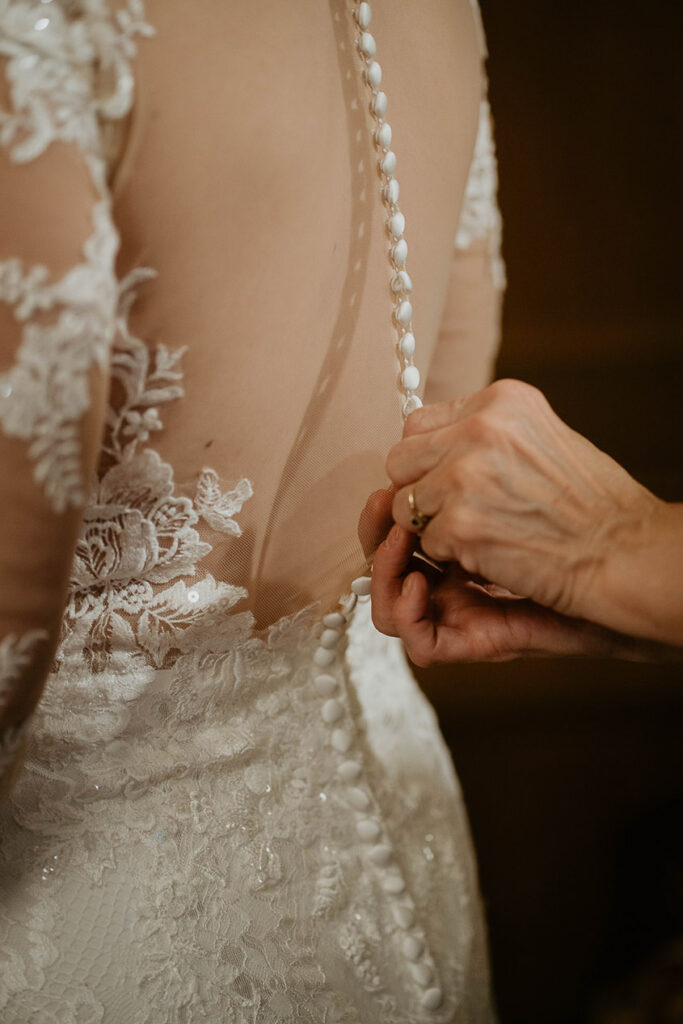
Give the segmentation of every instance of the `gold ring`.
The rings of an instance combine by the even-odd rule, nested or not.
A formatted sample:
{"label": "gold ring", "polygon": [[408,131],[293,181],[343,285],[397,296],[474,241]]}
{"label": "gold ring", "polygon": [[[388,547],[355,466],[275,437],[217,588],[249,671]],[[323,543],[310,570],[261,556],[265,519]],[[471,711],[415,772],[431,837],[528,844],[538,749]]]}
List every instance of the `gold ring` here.
{"label": "gold ring", "polygon": [[411,487],[408,492],[408,502],[411,515],[411,523],[419,533],[425,528],[430,521],[432,517],[421,512],[418,507],[416,502],[413,488]]}

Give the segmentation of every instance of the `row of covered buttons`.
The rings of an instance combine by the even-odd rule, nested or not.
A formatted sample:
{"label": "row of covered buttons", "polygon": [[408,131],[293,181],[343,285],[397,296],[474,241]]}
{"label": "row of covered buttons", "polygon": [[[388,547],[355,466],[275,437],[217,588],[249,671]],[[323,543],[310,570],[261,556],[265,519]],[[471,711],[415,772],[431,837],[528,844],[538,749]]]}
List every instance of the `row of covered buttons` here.
{"label": "row of covered buttons", "polygon": [[398,207],[399,183],[395,175],[397,160],[395,152],[390,148],[393,134],[390,124],[385,119],[388,103],[386,93],[379,90],[382,79],[382,67],[375,58],[377,49],[375,39],[368,30],[372,15],[370,3],[359,3],[354,16],[359,27],[358,49],[364,64],[364,79],[371,92],[370,111],[377,124],[372,136],[379,151],[378,169],[384,183],[381,192],[382,199],[387,209],[386,225],[391,244],[388,255],[392,266],[391,288],[395,298],[393,315],[398,334],[397,348],[401,365],[399,380],[406,397],[403,403],[404,418],[423,404],[416,392],[420,383],[420,372],[413,362],[415,340],[412,328],[413,308],[409,296],[413,288],[412,280],[405,267],[408,251],[407,243],[404,237],[405,217]]}
{"label": "row of covered buttons", "polygon": [[442,1002],[442,991],[435,979],[434,965],[420,930],[416,928],[414,904],[406,891],[406,883],[397,866],[393,864],[393,849],[380,824],[379,814],[373,815],[373,800],[361,783],[362,765],[351,753],[353,745],[353,734],[343,721],[347,716],[347,711],[340,698],[338,681],[331,671],[338,656],[339,646],[356,602],[369,599],[371,581],[369,577],[360,577],[352,583],[352,594],[340,602],[343,612],[334,612],[323,617],[323,630],[313,657],[316,668],[314,683],[317,692],[322,699],[321,717],[331,730],[330,744],[343,757],[338,768],[338,775],[345,787],[344,794],[348,803],[357,813],[356,832],[367,853],[368,861],[381,872],[381,884],[384,891],[395,900],[393,919],[404,934],[400,942],[401,954],[410,965],[411,975],[422,990],[420,1000],[422,1007],[429,1010],[437,1010]]}

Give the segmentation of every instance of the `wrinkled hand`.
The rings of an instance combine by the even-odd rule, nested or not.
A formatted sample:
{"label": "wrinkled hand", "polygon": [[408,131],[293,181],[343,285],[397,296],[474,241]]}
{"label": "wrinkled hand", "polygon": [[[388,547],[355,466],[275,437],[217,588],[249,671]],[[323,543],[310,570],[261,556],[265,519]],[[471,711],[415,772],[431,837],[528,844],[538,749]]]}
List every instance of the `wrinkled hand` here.
{"label": "wrinkled hand", "polygon": [[411,487],[420,512],[433,517],[420,535],[421,548],[431,559],[456,563],[466,572],[486,578],[543,606],[572,617],[593,617],[593,586],[607,560],[634,537],[661,502],[628,475],[623,468],[560,420],[539,390],[517,381],[500,381],[479,392],[453,402],[422,408],[407,418],[403,439],[390,452],[386,466],[394,487],[393,516],[397,523],[413,532],[408,496]]}
{"label": "wrinkled hand", "polygon": [[[441,574],[413,556],[419,546],[418,537],[395,524],[375,552],[372,580],[372,611],[374,624],[383,633],[401,637],[412,661],[419,666],[461,661],[502,661],[521,656],[606,656],[639,659],[656,657],[649,644],[636,641],[585,621],[562,616],[527,599],[519,599],[501,588],[472,577],[456,563],[450,563]],[[394,492],[387,491],[374,494],[371,503],[379,523],[382,519],[378,510],[382,503],[390,504]]]}

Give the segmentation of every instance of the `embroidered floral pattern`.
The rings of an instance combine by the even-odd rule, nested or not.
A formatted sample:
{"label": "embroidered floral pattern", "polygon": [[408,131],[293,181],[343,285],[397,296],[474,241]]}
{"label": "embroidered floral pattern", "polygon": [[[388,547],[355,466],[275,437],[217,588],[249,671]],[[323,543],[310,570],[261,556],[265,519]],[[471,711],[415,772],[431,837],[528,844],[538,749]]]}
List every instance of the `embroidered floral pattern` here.
{"label": "embroidered floral pattern", "polygon": [[224,495],[215,471],[205,468],[198,480],[196,501],[175,494],[172,469],[153,449],[141,447],[152,431],[162,428],[157,407],[182,395],[182,375],[177,364],[183,352],[171,352],[162,344],[153,353],[128,331],[127,320],[136,285],[151,276],[141,270],[123,282],[117,321],[117,342],[112,357],[112,380],[122,397],[116,407],[109,410],[102,453],[111,464],[96,482],[88,499],[75,555],[69,598],[64,617],[61,657],[74,650],[83,650],[89,669],[100,672],[112,661],[144,661],[161,668],[170,652],[184,652],[197,643],[197,633],[223,621],[228,610],[247,593],[241,588],[218,582],[209,574],[192,581],[198,564],[211,550],[211,544],[200,541],[196,526],[201,515],[213,529],[237,537],[241,532],[234,518],[253,491],[246,479]]}
{"label": "embroidered floral pattern", "polygon": [[134,82],[129,62],[135,54],[135,37],[153,35],[153,29],[145,22],[143,0],[129,0],[128,5],[112,17],[106,0],[53,0],[49,5],[18,0],[0,0],[0,56],[7,58],[7,79],[10,87],[13,110],[0,112],[0,144],[7,148],[12,159],[19,163],[35,159],[57,140],[77,145],[89,158],[98,183],[103,184],[98,118],[123,118],[132,104]]}
{"label": "embroidered floral pattern", "polygon": [[[18,259],[0,262],[0,300],[14,307],[14,315],[22,333],[14,367],[0,375],[0,426],[7,435],[25,441],[35,466],[34,474],[56,513],[83,502],[85,496],[82,479],[79,424],[90,403],[87,375],[92,365],[104,370],[113,337],[113,320],[117,295],[113,267],[118,239],[111,220],[99,134],[100,119],[123,117],[131,107],[133,80],[129,62],[135,51],[134,36],[151,34],[151,28],[144,22],[141,0],[133,0],[112,19],[105,0],[45,4],[0,0],[0,56],[4,57],[12,109],[0,111],[0,142],[16,164],[37,159],[55,140],[78,146],[83,154],[102,199],[93,210],[94,233],[85,246],[83,263],[71,269],[62,279],[51,283],[49,269],[40,265],[25,268]],[[52,322],[31,320],[35,314],[54,313]]]}
{"label": "embroidered floral pattern", "polygon": [[[17,259],[0,264],[0,300],[13,306],[15,318],[22,327],[22,339],[14,366],[0,376],[0,425],[6,434],[29,443],[28,452],[34,463],[34,475],[56,512],[62,512],[69,505],[81,504],[84,499],[81,464],[80,421],[90,403],[87,375],[93,365],[104,371],[113,336],[116,293],[113,265],[117,242],[105,202],[94,207],[94,233],[85,246],[85,262],[72,269],[59,281],[50,284],[47,267],[36,266],[25,269]],[[34,313],[54,312],[57,317],[51,324],[32,321]]]}

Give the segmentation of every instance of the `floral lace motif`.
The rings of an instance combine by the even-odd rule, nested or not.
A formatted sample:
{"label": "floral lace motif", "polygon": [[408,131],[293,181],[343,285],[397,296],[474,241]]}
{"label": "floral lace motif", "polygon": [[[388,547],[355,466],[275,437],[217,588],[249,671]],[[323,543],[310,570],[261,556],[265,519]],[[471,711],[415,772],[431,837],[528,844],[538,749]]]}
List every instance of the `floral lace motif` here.
{"label": "floral lace motif", "polygon": [[[15,318],[23,327],[22,339],[14,366],[0,376],[0,425],[7,435],[29,443],[28,453],[34,462],[34,477],[43,487],[53,509],[60,513],[69,505],[80,505],[84,499],[81,464],[80,419],[90,405],[88,374],[93,365],[104,371],[113,335],[116,292],[113,270],[117,241],[105,202],[94,207],[95,232],[85,245],[85,262],[71,269],[60,281],[50,283],[48,269],[37,265],[24,270],[19,259],[0,263],[0,300],[15,306]],[[30,320],[35,313],[58,310],[55,321],[46,325]]]}
{"label": "floral lace motif", "polygon": [[489,102],[485,97],[481,102],[477,137],[465,193],[460,221],[455,241],[456,248],[466,249],[476,241],[488,237],[491,268],[495,287],[502,291],[506,285],[505,265],[501,256],[502,236],[502,219],[497,202],[498,180],[496,156]]}
{"label": "floral lace motif", "polygon": [[135,56],[135,36],[151,36],[154,30],[145,22],[143,0],[128,0],[128,6],[112,16],[107,0],[52,0],[49,6],[18,0],[0,0],[0,56],[7,58],[7,77],[13,105],[12,112],[0,110],[0,143],[7,148],[13,161],[20,163],[36,159],[56,140],[76,145],[88,157],[97,185],[104,186],[99,127],[99,119],[117,119],[127,115],[132,103],[134,81],[129,61]]}
{"label": "floral lace motif", "polygon": [[[118,239],[111,221],[109,200],[106,193],[106,166],[100,140],[100,119],[123,117],[131,107],[133,83],[130,61],[135,52],[134,36],[151,34],[140,0],[132,0],[113,19],[104,0],[41,4],[0,0],[0,56],[5,57],[12,110],[0,110],[0,142],[16,164],[37,159],[55,140],[75,145],[81,150],[102,200],[93,209],[94,233],[84,246],[84,262],[70,270],[62,279],[51,283],[48,269],[40,265],[25,268],[17,258],[0,263],[0,300],[13,306],[15,319],[23,331],[14,366],[0,376],[0,426],[6,434],[28,443],[36,482],[42,485],[54,512],[84,503],[79,424],[90,403],[87,375],[93,365],[104,371],[112,341],[117,293],[113,268]],[[53,312],[53,321],[32,321],[32,316]]]}
{"label": "floral lace motif", "polygon": [[153,274],[139,269],[122,282],[117,321],[117,339],[111,362],[112,387],[123,397],[108,413],[102,456],[110,465],[95,482],[87,502],[76,550],[68,602],[65,610],[59,659],[81,650],[91,671],[143,661],[160,669],[171,655],[190,650],[197,644],[198,635],[223,622],[229,609],[247,593],[244,589],[217,581],[209,574],[193,581],[198,563],[211,551],[211,545],[201,541],[195,528],[201,516],[213,530],[239,537],[241,531],[234,518],[253,491],[248,480],[241,480],[235,488],[223,494],[216,472],[205,468],[198,479],[195,501],[175,494],[172,469],[153,449],[140,447],[162,424],[157,407],[183,395],[179,362],[184,350],[171,352],[161,343],[152,354],[144,343],[130,334],[127,321],[136,286]]}

